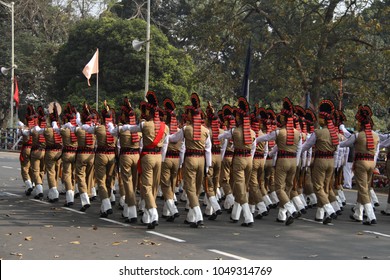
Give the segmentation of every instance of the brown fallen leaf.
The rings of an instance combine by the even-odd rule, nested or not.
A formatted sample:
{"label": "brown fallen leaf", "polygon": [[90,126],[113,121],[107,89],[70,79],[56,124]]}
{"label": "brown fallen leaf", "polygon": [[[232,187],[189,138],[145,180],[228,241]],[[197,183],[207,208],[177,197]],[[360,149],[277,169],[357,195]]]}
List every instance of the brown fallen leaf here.
{"label": "brown fallen leaf", "polygon": [[54,258],[59,258],[59,255],[55,255]]}
{"label": "brown fallen leaf", "polygon": [[357,235],[363,235],[363,233],[361,232],[357,232]]}
{"label": "brown fallen leaf", "polygon": [[44,225],[45,228],[52,228],[54,226],[52,225]]}
{"label": "brown fallen leaf", "polygon": [[151,257],[151,255],[146,254],[145,257],[147,258]]}
{"label": "brown fallen leaf", "polygon": [[122,243],[120,242],[113,242],[112,245],[115,246],[120,245]]}
{"label": "brown fallen leaf", "polygon": [[93,226],[93,230],[97,230],[99,228],[97,226]]}
{"label": "brown fallen leaf", "polygon": [[80,242],[78,241],[71,241],[70,244],[80,244]]}
{"label": "brown fallen leaf", "polygon": [[24,240],[29,241],[33,240],[32,239],[32,236],[28,236],[24,238]]}

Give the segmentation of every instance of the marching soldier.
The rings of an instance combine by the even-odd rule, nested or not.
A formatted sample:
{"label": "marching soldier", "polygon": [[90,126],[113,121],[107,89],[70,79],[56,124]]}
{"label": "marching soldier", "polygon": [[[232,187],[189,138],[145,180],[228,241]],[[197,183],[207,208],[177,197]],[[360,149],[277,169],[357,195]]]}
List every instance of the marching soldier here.
{"label": "marching soldier", "polygon": [[[44,159],[45,155],[45,146],[46,148],[45,137],[41,134],[39,134],[34,128],[30,130],[32,137],[31,160],[31,164],[33,176],[33,182],[35,185],[35,194],[34,199],[43,199],[43,180],[45,169],[45,163]],[[46,128],[46,118],[43,107],[39,106],[37,109],[37,126],[42,129]]]}
{"label": "marching soldier", "polygon": [[203,216],[199,204],[199,196],[200,194],[205,172],[208,174],[209,169],[212,165],[211,146],[211,141],[208,129],[202,125],[200,103],[199,97],[196,93],[192,93],[191,98],[191,105],[185,107],[187,116],[190,123],[185,126],[175,134],[169,136],[169,141],[172,142],[185,141],[185,157],[183,167],[183,173],[184,189],[187,195],[187,199],[189,202],[189,210],[185,222],[190,224],[190,227],[196,228],[203,225]]}
{"label": "marching soldier", "polygon": [[109,106],[105,100],[104,107],[101,113],[102,124],[94,124],[91,126],[87,124],[82,125],[81,129],[96,136],[97,147],[95,153],[95,161],[94,163],[95,177],[101,201],[101,206],[100,217],[106,217],[113,213],[112,207],[110,199],[112,190],[111,190],[115,165],[115,156],[116,138],[110,133],[108,124],[111,123],[112,126],[115,121],[115,110]]}
{"label": "marching soldier", "polygon": [[[175,188],[177,184],[179,165],[180,167],[180,158],[181,154],[182,140],[175,143],[169,143],[168,139],[170,138],[166,137],[163,147],[162,155],[161,178],[161,187],[164,199],[164,206],[163,208],[167,211],[163,211],[168,215],[163,214],[168,222],[173,222],[175,218],[179,217],[179,213],[174,201],[175,195]],[[175,103],[170,98],[166,98],[163,102],[164,110],[164,120],[166,124],[169,128],[170,135],[175,134],[178,130],[178,124],[175,111],[176,107]]]}
{"label": "marching soldier", "polygon": [[[21,166],[21,175],[25,185],[25,192],[26,196],[30,196],[33,190],[32,180],[31,163],[30,154],[31,156],[32,139],[32,135],[28,131],[24,129],[25,125],[21,122],[19,122],[20,131],[22,135],[22,145],[19,158]],[[33,105],[29,104],[27,106],[26,121],[28,129],[32,129],[37,123],[37,117]]]}
{"label": "marching soldier", "polygon": [[[269,191],[269,196],[272,202],[269,208],[276,208],[279,201],[275,189],[274,178],[275,174],[275,170],[273,162],[273,157],[269,153],[269,151],[273,149],[275,145],[275,140],[270,140],[272,141],[267,141],[267,146],[268,152],[266,160],[264,167],[264,188]],[[276,129],[276,116],[275,112],[271,109],[266,109],[267,118],[264,122],[265,127],[265,133],[268,134]]]}
{"label": "marching soldier", "polygon": [[136,120],[135,113],[127,97],[125,98],[122,106],[121,107],[121,113],[120,124],[114,129],[110,128],[110,133],[113,135],[118,137],[118,142],[120,145],[119,158],[120,178],[122,182],[125,194],[125,203],[123,211],[123,215],[128,223],[137,223],[136,194],[135,190],[137,185],[138,179],[137,167],[140,155],[140,142],[142,135],[140,132],[121,131],[122,126],[127,124],[132,125],[136,125]]}
{"label": "marching soldier", "polygon": [[268,134],[256,138],[256,143],[264,141],[268,141],[275,140],[278,149],[275,170],[275,186],[279,201],[279,212],[277,221],[283,221],[286,225],[290,225],[298,215],[297,211],[293,203],[290,201],[289,196],[294,184],[294,179],[296,171],[297,159],[300,156],[301,144],[300,132],[294,128],[293,121],[293,116],[294,106],[286,96],[283,100],[283,108],[279,117],[281,128],[275,130]]}
{"label": "marching soldier", "polygon": [[[250,178],[248,187],[249,191],[249,205],[255,205],[258,211],[257,215],[255,217],[256,219],[260,219],[264,216],[268,216],[268,211],[267,206],[264,200],[264,195],[267,195],[264,185],[264,174],[265,158],[267,157],[268,149],[266,142],[259,142],[254,149],[253,160],[253,164]],[[252,116],[251,123],[251,127],[254,132],[256,137],[264,134],[262,130],[263,122],[267,118],[266,111],[264,108],[256,106],[255,111]],[[271,204],[271,201],[268,202]]]}
{"label": "marching soldier", "polygon": [[80,194],[80,198],[82,207],[80,209],[81,212],[85,212],[90,206],[90,200],[88,195],[92,187],[93,178],[93,173],[95,150],[95,136],[92,134],[87,132],[80,127],[83,123],[88,125],[92,125],[93,120],[95,119],[98,113],[90,108],[88,104],[84,103],[82,112],[80,116],[77,112],[76,122],[78,126],[76,127],[69,122],[64,126],[70,128],[71,132],[75,132],[77,139],[76,166],[75,174],[76,182]]}
{"label": "marching soldier", "polygon": [[350,136],[347,140],[343,141],[340,145],[342,147],[354,146],[355,150],[354,173],[355,173],[356,185],[358,189],[358,198],[354,213],[350,218],[356,221],[363,221],[363,208],[368,218],[362,224],[369,225],[375,224],[377,223],[369,192],[369,188],[375,166],[375,157],[379,151],[379,138],[378,134],[372,131],[373,125],[371,108],[367,105],[364,106],[360,105],[354,119],[357,119],[358,132]]}
{"label": "marching soldier", "polygon": [[[222,158],[220,178],[220,185],[222,189],[225,196],[224,207],[226,209],[231,213],[234,202],[234,198],[232,190],[233,180],[231,174],[232,162],[234,151],[233,141],[230,139],[223,139],[222,142],[221,158]],[[233,129],[236,125],[235,119],[233,113],[233,108],[229,105],[225,104],[222,109],[223,121],[227,131]]]}
{"label": "marching soldier", "polygon": [[[148,102],[144,102],[145,114],[145,120],[138,125],[125,125],[122,127],[122,131],[128,130],[131,132],[142,132],[142,150],[139,162],[140,162],[138,171],[141,175],[141,193],[143,192],[145,200],[145,209],[143,213],[142,222],[146,224],[149,229],[154,229],[158,224],[158,215],[156,201],[158,187],[160,183],[161,167],[161,151],[165,138],[169,133],[169,128],[160,119],[158,108],[158,100],[156,94],[150,90],[146,96]],[[120,129],[118,133],[122,133]]]}
{"label": "marching soldier", "polygon": [[45,155],[44,159],[45,163],[49,188],[48,196],[49,202],[57,202],[59,199],[59,194],[57,186],[59,177],[59,171],[61,162],[62,146],[62,139],[58,127],[59,116],[61,112],[61,106],[55,102],[49,103],[49,118],[51,127],[42,128],[37,125],[34,129],[37,133],[44,136],[46,144],[45,149]]}
{"label": "marching soldier", "polygon": [[[77,138],[76,134],[69,129],[64,126],[59,130],[62,137],[63,144],[62,159],[62,180],[65,186],[66,194],[66,198],[65,207],[71,207],[74,203],[75,179],[76,158],[77,146]],[[69,102],[63,112],[63,123],[65,124],[69,122],[76,127],[77,110]]]}
{"label": "marching soldier", "polygon": [[[311,173],[311,167],[314,157],[312,156],[313,152],[313,148],[309,148],[306,152],[306,159],[302,167],[305,169],[304,176],[304,184],[303,186],[304,190],[304,194],[309,201],[307,206],[310,208],[317,206],[317,198],[314,192]],[[317,121],[315,114],[309,107],[306,111],[305,117],[307,128],[307,132],[306,141],[308,141],[311,136],[314,132],[315,128],[315,124]],[[321,221],[324,219],[322,214],[318,219]]]}
{"label": "marching soldier", "polygon": [[[322,100],[319,105],[319,124],[323,129],[316,129],[309,139],[305,143],[303,146],[302,151],[306,151],[315,144],[315,156],[312,168],[312,182],[317,198],[319,211],[325,211],[326,215],[323,220],[323,224],[329,224],[332,220],[337,218],[335,211],[330,202],[327,189],[331,187],[331,178],[334,171],[334,154],[339,144],[338,135],[333,123],[334,105],[332,101],[328,100]],[[322,215],[318,214],[315,218],[320,219]]]}
{"label": "marching soldier", "polygon": [[209,101],[206,110],[206,118],[205,120],[206,126],[209,130],[212,146],[211,150],[212,156],[212,163],[205,177],[205,184],[206,196],[207,200],[206,215],[208,216],[208,220],[215,220],[217,216],[222,214],[222,212],[216,196],[219,183],[221,167],[221,143],[218,137],[224,131],[220,127],[220,123],[217,115],[215,110]]}
{"label": "marching soldier", "polygon": [[219,140],[232,138],[234,146],[234,154],[232,164],[233,188],[233,194],[235,198],[235,203],[232,212],[232,221],[237,222],[241,211],[243,212],[244,222],[240,225],[247,227],[253,226],[253,216],[250,209],[247,196],[247,190],[252,170],[253,163],[252,154],[253,142],[255,139],[255,132],[250,128],[249,105],[247,101],[243,96],[238,99],[238,106],[234,111],[237,127],[226,132],[219,136]]}

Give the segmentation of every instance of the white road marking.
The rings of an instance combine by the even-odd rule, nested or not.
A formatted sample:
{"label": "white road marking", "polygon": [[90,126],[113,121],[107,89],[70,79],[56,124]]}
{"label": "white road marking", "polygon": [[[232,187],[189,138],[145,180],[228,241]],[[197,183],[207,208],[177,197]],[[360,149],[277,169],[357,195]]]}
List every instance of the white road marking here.
{"label": "white road marking", "polygon": [[21,195],[11,193],[7,192],[1,192],[0,195],[4,194],[8,196],[12,196],[21,197]]}
{"label": "white road marking", "polygon": [[62,209],[74,212],[80,214],[85,214],[87,213],[78,210],[67,207],[61,207]]}
{"label": "white road marking", "polygon": [[5,166],[1,166],[4,168],[9,169],[13,169],[13,167]]}
{"label": "white road marking", "polygon": [[221,251],[214,249],[208,249],[208,251],[213,252],[217,254],[223,255],[229,257],[240,260],[249,260],[249,259],[241,257],[236,255]]}
{"label": "white road marking", "polygon": [[178,238],[163,234],[153,231],[145,231],[148,233],[156,235],[164,238],[169,239],[174,241],[183,243],[187,241]]}
{"label": "white road marking", "polygon": [[99,218],[102,220],[112,223],[121,225],[127,227],[131,225],[124,223],[120,222],[105,218]]}
{"label": "white road marking", "polygon": [[32,201],[44,204],[51,204],[51,203],[37,199],[30,199],[30,201]]}
{"label": "white road marking", "polygon": [[385,237],[389,237],[390,239],[390,235],[385,234],[377,232],[371,231],[363,231],[370,234],[373,234]]}

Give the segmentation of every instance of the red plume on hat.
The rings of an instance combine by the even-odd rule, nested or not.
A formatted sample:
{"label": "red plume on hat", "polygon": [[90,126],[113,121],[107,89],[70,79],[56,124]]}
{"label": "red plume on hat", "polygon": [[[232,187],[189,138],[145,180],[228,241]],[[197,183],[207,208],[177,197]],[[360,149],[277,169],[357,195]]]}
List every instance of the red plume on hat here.
{"label": "red plume on hat", "polygon": [[199,97],[197,93],[192,93],[190,98],[191,102],[191,105],[189,105],[185,106],[186,114],[191,113],[194,132],[193,133],[193,140],[198,141],[201,139],[201,123],[202,121],[201,116],[200,101]]}
{"label": "red plume on hat", "polygon": [[236,126],[235,118],[234,117],[234,109],[228,104],[226,104],[222,107],[223,121],[228,121],[229,125],[229,128],[232,128]]}
{"label": "red plume on hat", "polygon": [[163,102],[163,104],[165,111],[167,123],[169,126],[170,130],[170,134],[173,134],[177,132],[178,127],[178,123],[175,111],[176,107],[174,101],[169,98],[165,98]]}
{"label": "red plume on hat", "polygon": [[28,127],[31,128],[37,125],[37,115],[35,111],[34,106],[32,104],[28,104],[27,107],[27,111],[25,116]]}
{"label": "red plume on hat", "polygon": [[[274,111],[270,108],[266,109],[266,122],[265,120],[266,132],[267,134],[271,132],[275,129],[276,129],[276,115]],[[268,143],[269,148],[273,148],[275,145],[275,140],[269,140]]]}
{"label": "red plume on hat", "polygon": [[327,126],[332,140],[332,144],[336,147],[339,143],[339,139],[338,138],[337,131],[334,125],[333,120],[335,109],[334,103],[330,100],[329,99],[325,99],[320,101],[319,106],[319,116],[325,120],[327,121]]}
{"label": "red plume on hat", "polygon": [[283,108],[280,113],[282,115],[286,118],[287,118],[286,123],[287,136],[286,143],[288,145],[293,145],[294,143],[294,127],[293,118],[294,110],[294,106],[291,101],[288,97],[285,97],[283,100]]}
{"label": "red plume on hat", "polygon": [[307,133],[307,127],[305,118],[306,112],[304,108],[298,105],[294,106],[294,112],[297,117],[297,121],[299,124],[300,129],[303,133]]}
{"label": "red plume on hat", "polygon": [[[129,97],[125,97],[123,101],[123,105],[121,107],[121,122],[124,124],[136,125],[136,118],[135,113],[128,98]],[[133,143],[138,142],[139,142],[139,136],[137,132],[131,132],[131,139]]]}
{"label": "red plume on hat", "polygon": [[314,132],[314,125],[317,120],[316,116],[313,110],[309,108],[305,110],[305,117],[306,123],[308,127],[309,132],[312,133]]}
{"label": "red plume on hat", "polygon": [[239,97],[237,107],[234,112],[237,114],[241,115],[241,116],[243,120],[243,128],[244,144],[247,145],[251,144],[252,142],[250,130],[250,118],[249,113],[250,109],[249,108],[249,104],[246,99],[245,97]]}
{"label": "red plume on hat", "polygon": [[356,120],[360,123],[365,132],[366,136],[366,142],[367,148],[368,150],[372,150],[375,148],[374,143],[374,141],[372,133],[372,128],[374,124],[372,120],[372,116],[373,114],[371,108],[367,105],[359,105],[358,110],[355,116]]}
{"label": "red plume on hat", "polygon": [[146,95],[147,103],[146,102],[146,107],[151,110],[152,113],[153,111],[153,120],[155,128],[155,133],[157,134],[160,129],[161,122],[160,117],[160,113],[158,107],[158,99],[156,93],[152,91],[148,91]]}
{"label": "red plume on hat", "polygon": [[115,123],[115,110],[109,106],[106,100],[105,100],[103,104],[103,108],[101,112],[101,116],[103,121],[105,124],[109,122]]}

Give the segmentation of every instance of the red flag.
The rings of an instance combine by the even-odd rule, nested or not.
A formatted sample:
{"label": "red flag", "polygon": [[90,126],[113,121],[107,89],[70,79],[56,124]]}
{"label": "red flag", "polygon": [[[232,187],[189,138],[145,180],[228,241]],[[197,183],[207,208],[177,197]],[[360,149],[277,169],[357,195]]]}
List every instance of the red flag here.
{"label": "red flag", "polygon": [[88,81],[88,85],[90,86],[90,82],[89,81],[91,77],[92,74],[97,74],[99,71],[99,60],[98,55],[99,57],[99,53],[98,48],[92,58],[84,68],[82,72],[84,74]]}
{"label": "red flag", "polygon": [[19,92],[18,85],[16,77],[14,77],[14,98],[13,96],[16,106],[17,108],[19,104]]}

